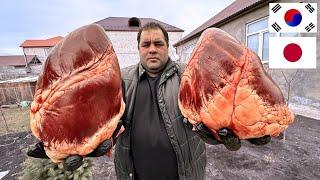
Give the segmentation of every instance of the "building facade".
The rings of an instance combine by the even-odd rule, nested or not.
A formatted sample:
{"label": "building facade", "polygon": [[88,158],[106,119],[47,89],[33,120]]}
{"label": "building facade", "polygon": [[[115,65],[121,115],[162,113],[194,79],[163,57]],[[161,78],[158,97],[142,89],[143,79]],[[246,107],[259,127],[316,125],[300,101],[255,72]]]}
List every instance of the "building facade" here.
{"label": "building facade", "polygon": [[64,38],[60,36],[59,36],[51,38],[42,40],[26,40],[19,46],[22,48],[25,55],[35,55],[39,58],[41,62],[44,62],[48,55],[56,44],[57,44]]}
{"label": "building facade", "polygon": [[[269,55],[269,37],[274,36],[297,36],[301,37],[308,36],[317,36],[317,47],[320,47],[320,33],[314,34],[303,34],[293,33],[289,34],[281,33],[269,33],[268,28],[269,3],[294,3],[292,2],[316,3],[316,0],[263,0],[237,0],[208,21],[186,36],[180,41],[174,45],[176,48],[181,61],[188,62],[190,56],[201,34],[206,28],[213,27],[219,28],[227,32],[250,48],[252,50],[259,56],[265,69],[277,83],[282,91],[285,98],[291,105],[295,112],[302,115],[306,109],[313,112],[317,117],[311,116],[320,119],[320,69],[320,53],[318,48],[317,53],[317,69],[268,69]],[[317,21],[320,22],[319,13],[319,7]],[[318,32],[319,30],[319,22],[318,24]]]}
{"label": "building facade", "polygon": [[138,47],[137,38],[138,31],[140,27],[149,22],[156,22],[160,24],[168,31],[169,39],[169,56],[174,60],[178,60],[178,56],[175,49],[172,45],[179,41],[182,37],[183,30],[181,29],[165,23],[151,18],[138,18],[134,17],[130,18],[124,17],[110,17],[99,21],[95,23],[100,25],[104,28],[107,35],[110,39],[112,43],[118,59],[121,68],[122,68],[138,63],[139,61]]}

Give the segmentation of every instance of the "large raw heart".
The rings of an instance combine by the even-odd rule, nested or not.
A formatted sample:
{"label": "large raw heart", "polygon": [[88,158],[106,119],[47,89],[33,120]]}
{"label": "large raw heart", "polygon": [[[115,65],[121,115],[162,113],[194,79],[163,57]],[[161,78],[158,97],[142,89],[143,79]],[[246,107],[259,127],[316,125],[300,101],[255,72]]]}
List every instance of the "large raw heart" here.
{"label": "large raw heart", "polygon": [[257,138],[267,135],[276,136],[283,132],[294,119],[294,115],[287,107],[280,89],[265,71],[258,56],[244,45],[222,30],[215,28],[209,28],[203,32],[191,56],[187,66],[182,76],[181,80],[179,96],[179,107],[183,115],[187,118],[190,123],[195,124],[201,122],[207,126],[213,133],[217,137],[218,130],[225,128],[231,129],[239,139]]}
{"label": "large raw heart", "polygon": [[120,70],[117,58],[111,43],[104,31],[102,27],[93,24],[79,28],[72,32],[59,43],[52,51],[45,62],[43,70],[37,82],[34,99],[31,106],[31,117],[30,124],[32,132],[44,145],[46,153],[53,162],[60,162],[71,154],[86,155],[93,151],[100,143],[107,139],[111,138],[124,111],[125,106],[122,98]]}

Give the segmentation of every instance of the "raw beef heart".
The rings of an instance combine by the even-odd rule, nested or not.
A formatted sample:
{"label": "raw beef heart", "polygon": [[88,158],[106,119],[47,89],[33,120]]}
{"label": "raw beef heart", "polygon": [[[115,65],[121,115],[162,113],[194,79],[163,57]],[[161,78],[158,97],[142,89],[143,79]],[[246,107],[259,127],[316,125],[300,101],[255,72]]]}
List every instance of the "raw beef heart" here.
{"label": "raw beef heart", "polygon": [[124,103],[122,98],[121,85],[120,70],[117,58],[110,41],[101,27],[97,25],[89,25],[80,28],[72,32],[51,51],[44,65],[44,68],[37,82],[35,94],[31,107],[31,117],[30,124],[32,132],[38,139],[44,143],[46,153],[53,162],[60,162],[68,156],[73,154],[84,155],[88,154],[94,150],[101,142],[111,137],[124,111]]}
{"label": "raw beef heart", "polygon": [[179,100],[179,106],[182,113],[192,124],[203,122],[213,133],[217,137],[217,131],[222,128],[230,128],[240,139],[257,138],[266,135],[276,136],[283,131],[293,122],[294,116],[285,103],[282,93],[277,85],[265,71],[258,56],[242,44],[225,32],[215,28],[210,28],[203,32],[191,56],[185,71],[182,76],[180,87]]}

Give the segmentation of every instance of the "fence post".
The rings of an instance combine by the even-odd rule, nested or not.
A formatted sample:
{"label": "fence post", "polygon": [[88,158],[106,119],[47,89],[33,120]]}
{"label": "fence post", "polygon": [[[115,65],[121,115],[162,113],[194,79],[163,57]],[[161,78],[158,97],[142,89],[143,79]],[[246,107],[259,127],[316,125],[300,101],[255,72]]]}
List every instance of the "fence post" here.
{"label": "fence post", "polygon": [[2,108],[0,106],[0,111],[3,119],[6,127],[6,131],[9,132],[9,130],[6,120],[2,111]]}

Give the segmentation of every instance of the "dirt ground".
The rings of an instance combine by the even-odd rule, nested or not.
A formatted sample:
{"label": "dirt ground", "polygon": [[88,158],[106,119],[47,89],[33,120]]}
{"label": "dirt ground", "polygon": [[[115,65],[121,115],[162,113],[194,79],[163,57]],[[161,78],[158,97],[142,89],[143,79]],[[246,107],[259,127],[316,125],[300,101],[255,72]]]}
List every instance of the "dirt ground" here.
{"label": "dirt ground", "polygon": [[30,130],[29,125],[29,108],[0,108],[0,135],[11,133],[21,132],[28,131]]}
{"label": "dirt ground", "polygon": [[[320,179],[320,130],[320,121],[300,116],[297,116],[294,124],[287,129],[286,136],[286,141],[274,137],[271,142],[264,146],[255,146],[243,140],[241,149],[235,152],[231,152],[224,148],[223,145],[207,146],[207,158],[206,179],[241,179],[245,180],[258,179],[268,180],[272,179],[276,180],[281,179],[308,179],[313,180]],[[0,172],[10,170],[9,174],[2,180],[17,179],[18,174],[21,170],[20,165],[26,158],[25,152],[28,146],[35,143],[35,139],[30,133],[28,125],[28,110],[24,109],[11,109],[4,112],[10,132],[6,131],[3,119],[1,119],[0,126]],[[94,158],[93,175],[94,179],[100,180],[105,179],[115,179],[113,159],[106,157]],[[12,113],[15,115],[10,115]]]}

